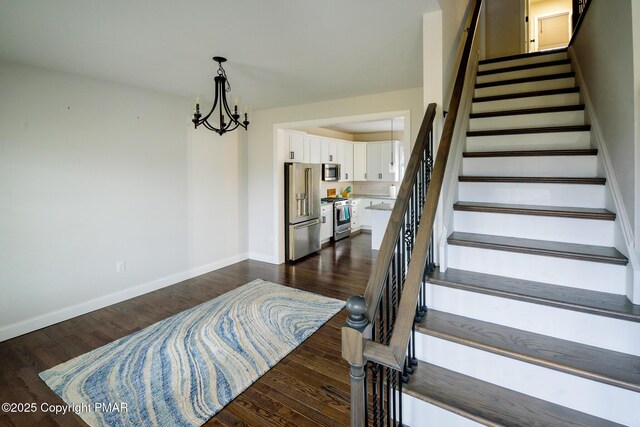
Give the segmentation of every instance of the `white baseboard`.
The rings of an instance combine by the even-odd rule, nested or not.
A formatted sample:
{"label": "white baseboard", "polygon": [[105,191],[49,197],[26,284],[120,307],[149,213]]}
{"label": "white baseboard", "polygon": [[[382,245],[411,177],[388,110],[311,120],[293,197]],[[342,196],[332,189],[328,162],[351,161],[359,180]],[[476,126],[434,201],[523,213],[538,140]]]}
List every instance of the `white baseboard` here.
{"label": "white baseboard", "polygon": [[67,320],[135,297],[140,296],[177,283],[227,266],[248,259],[248,253],[243,253],[231,257],[175,274],[167,276],[126,289],[96,298],[77,304],[37,316],[23,321],[0,327],[0,342]]}
{"label": "white baseboard", "polygon": [[249,254],[248,252],[248,259],[264,262],[278,265],[280,263],[276,257],[268,255],[250,252]]}

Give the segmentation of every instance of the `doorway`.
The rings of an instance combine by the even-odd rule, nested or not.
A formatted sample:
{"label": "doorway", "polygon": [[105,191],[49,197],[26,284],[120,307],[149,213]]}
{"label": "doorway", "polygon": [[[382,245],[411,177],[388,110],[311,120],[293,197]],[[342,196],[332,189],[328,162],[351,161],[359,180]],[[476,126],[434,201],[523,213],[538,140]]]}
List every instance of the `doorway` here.
{"label": "doorway", "polygon": [[572,0],[524,0],[524,35],[525,41],[524,52],[533,52],[567,46],[571,35],[573,8]]}
{"label": "doorway", "polygon": [[570,38],[570,14],[567,12],[558,14],[538,17],[537,22],[537,37],[538,49],[539,51],[567,46]]}

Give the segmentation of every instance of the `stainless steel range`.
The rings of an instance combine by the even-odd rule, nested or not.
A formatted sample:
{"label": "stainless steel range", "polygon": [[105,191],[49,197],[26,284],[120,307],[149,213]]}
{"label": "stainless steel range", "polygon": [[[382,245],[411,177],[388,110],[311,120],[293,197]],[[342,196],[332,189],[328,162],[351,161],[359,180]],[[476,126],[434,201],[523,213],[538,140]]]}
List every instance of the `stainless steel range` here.
{"label": "stainless steel range", "polygon": [[338,198],[325,198],[321,200],[323,201],[333,202],[334,206],[334,230],[333,234],[334,242],[348,237],[350,237],[351,232],[351,224],[352,208],[350,199],[337,197]]}

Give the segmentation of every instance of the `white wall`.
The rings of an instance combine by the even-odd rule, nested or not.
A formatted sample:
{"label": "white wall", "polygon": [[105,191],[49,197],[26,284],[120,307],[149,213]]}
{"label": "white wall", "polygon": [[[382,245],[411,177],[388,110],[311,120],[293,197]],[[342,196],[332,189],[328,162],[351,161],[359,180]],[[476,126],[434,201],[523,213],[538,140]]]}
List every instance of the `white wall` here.
{"label": "white wall", "polygon": [[630,89],[634,87],[632,23],[631,16],[631,2],[627,0],[618,0],[610,2],[593,2],[588,11],[575,39],[572,49],[578,61],[606,144],[606,148],[611,160],[626,212],[633,228],[634,224],[636,196],[638,191],[635,185],[635,167],[634,128],[635,124],[634,109],[634,93]]}
{"label": "white wall", "polygon": [[519,0],[485,0],[486,22],[486,58],[492,58],[522,53],[521,39],[523,39],[521,19],[523,3]]}
{"label": "white wall", "polygon": [[[635,126],[634,130],[635,144],[634,148],[635,154],[635,192],[636,196],[635,201],[635,253],[637,264],[640,265],[640,196],[637,194],[640,193],[640,2],[634,1],[632,5],[633,48],[634,66],[634,84]],[[640,290],[640,272],[637,272],[635,276],[634,289]]]}
{"label": "white wall", "polygon": [[325,119],[329,119],[370,114],[410,110],[411,134],[409,140],[414,139],[420,125],[423,113],[422,98],[422,88],[404,90],[302,105],[254,111],[249,135],[248,156],[248,166],[249,180],[248,184],[249,206],[249,256],[254,259],[275,263],[282,262],[284,256],[283,235],[283,169],[277,160],[280,155],[284,158],[284,152],[279,154],[275,140],[275,127],[279,124]]}
{"label": "white wall", "polygon": [[[632,3],[633,46],[634,68],[634,83],[635,127],[634,131],[635,139],[635,184],[636,196],[640,191],[640,2],[636,1]],[[635,200],[635,246],[639,260],[640,258],[640,195]]]}
{"label": "white wall", "polygon": [[[179,97],[42,69],[0,62],[0,257],[2,264],[0,271],[0,341],[176,282],[246,256],[246,182],[238,178],[246,175],[246,140],[238,139],[239,131],[221,138],[207,131],[190,131],[191,101]],[[118,260],[126,261],[127,272],[115,273]],[[224,203],[212,197],[224,196]]]}

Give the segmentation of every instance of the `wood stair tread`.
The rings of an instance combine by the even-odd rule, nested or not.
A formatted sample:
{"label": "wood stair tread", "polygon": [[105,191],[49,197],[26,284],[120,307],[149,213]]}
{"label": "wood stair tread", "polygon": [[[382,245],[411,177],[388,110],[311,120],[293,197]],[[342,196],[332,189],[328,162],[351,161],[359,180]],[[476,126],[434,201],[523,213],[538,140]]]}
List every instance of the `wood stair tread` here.
{"label": "wood stair tread", "polygon": [[532,57],[542,56],[552,54],[567,52],[568,48],[558,48],[560,49],[555,49],[528,53],[518,54],[500,57],[484,59],[479,61],[479,65],[481,65],[512,60],[525,58]]}
{"label": "wood stair tread", "polygon": [[571,59],[565,59],[553,61],[542,62],[530,64],[526,64],[495,69],[480,71],[477,72],[477,76],[482,76],[519,71],[546,67],[563,65],[567,65],[571,63]]}
{"label": "wood stair tread", "polygon": [[520,393],[443,368],[427,363],[419,361],[416,371],[412,374],[410,382],[403,386],[403,391],[414,397],[485,425],[510,427],[531,426],[563,427],[576,426],[621,426],[619,424]]}
{"label": "wood stair tread", "polygon": [[626,265],[629,260],[614,247],[599,246],[531,239],[460,232],[452,232],[448,238],[448,243],[453,245],[473,247],[529,254],[580,260],[620,265]]}
{"label": "wood stair tread", "polygon": [[469,137],[488,136],[513,135],[547,133],[578,132],[590,131],[591,125],[571,125],[569,126],[557,126],[535,127],[521,128],[497,129],[474,131],[467,131],[466,135]]}
{"label": "wood stair tread", "polygon": [[490,82],[480,83],[476,83],[475,88],[478,89],[490,87],[501,86],[516,84],[544,81],[575,77],[575,72],[571,72],[550,74],[548,75],[525,77],[505,80],[501,80]]}
{"label": "wood stair tread", "polygon": [[548,96],[562,94],[579,93],[580,90],[579,87],[569,87],[571,88],[551,89],[547,90],[533,91],[513,93],[506,94],[485,96],[479,97],[473,97],[471,101],[475,103],[480,102],[486,102],[521,98],[543,96]]}
{"label": "wood stair tread", "polygon": [[429,282],[443,286],[479,293],[576,311],[634,322],[640,322],[640,305],[635,305],[624,295],[615,294],[514,278],[449,268],[445,272],[435,271],[429,276]]}
{"label": "wood stair tread", "polygon": [[567,149],[563,150],[515,150],[493,151],[484,151],[464,152],[462,157],[469,158],[496,157],[512,157],[535,156],[592,156],[597,155],[598,151],[597,149]]}
{"label": "wood stair tread", "polygon": [[636,392],[640,391],[640,357],[539,334],[430,309],[421,323],[415,326],[418,331],[425,334],[482,350],[607,384],[631,390]]}
{"label": "wood stair tread", "polygon": [[597,177],[588,178],[582,177],[519,177],[497,176],[475,176],[463,175],[459,177],[459,182],[490,182],[513,183],[536,183],[559,184],[572,184],[603,185],[607,182],[605,178]]}
{"label": "wood stair tread", "polygon": [[516,204],[473,202],[469,202],[461,201],[454,204],[454,210],[461,211],[496,213],[523,215],[545,216],[556,217],[607,220],[613,221],[616,217],[616,214],[606,209],[592,208],[549,206]]}
{"label": "wood stair tread", "polygon": [[545,107],[510,110],[493,111],[489,112],[475,113],[470,114],[470,118],[473,119],[495,117],[538,114],[562,112],[579,111],[586,109],[584,104],[578,104],[576,105]]}

